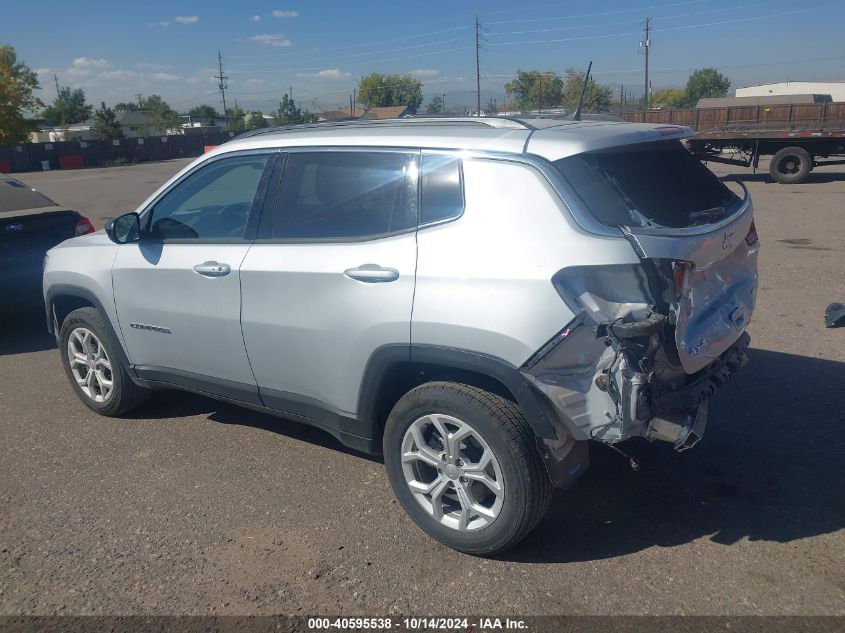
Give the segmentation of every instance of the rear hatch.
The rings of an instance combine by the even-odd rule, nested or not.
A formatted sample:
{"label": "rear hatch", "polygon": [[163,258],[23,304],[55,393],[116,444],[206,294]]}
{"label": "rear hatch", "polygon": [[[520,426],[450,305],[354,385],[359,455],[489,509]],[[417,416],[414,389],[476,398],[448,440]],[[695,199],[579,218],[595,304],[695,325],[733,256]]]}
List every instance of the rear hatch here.
{"label": "rear hatch", "polygon": [[558,171],[580,198],[583,208],[604,226],[620,229],[636,250],[646,269],[658,311],[669,315],[674,325],[675,352],[684,372],[692,374],[704,368],[729,348],[747,327],[754,307],[757,285],[757,242],[751,200],[743,185],[733,184],[729,187],[689,153],[677,139],[625,145],[578,154],[554,161]]}

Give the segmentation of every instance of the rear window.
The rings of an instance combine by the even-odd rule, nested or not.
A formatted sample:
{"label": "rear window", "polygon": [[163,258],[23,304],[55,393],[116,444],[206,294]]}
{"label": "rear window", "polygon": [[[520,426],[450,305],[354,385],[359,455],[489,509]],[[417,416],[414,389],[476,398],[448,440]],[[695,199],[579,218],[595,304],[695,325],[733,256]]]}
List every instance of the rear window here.
{"label": "rear window", "polygon": [[715,222],[734,211],[741,200],[677,140],[638,144],[581,154],[555,161],[556,167],[597,220],[606,226],[661,226],[679,228]]}
{"label": "rear window", "polygon": [[54,206],[54,202],[39,192],[35,191],[18,181],[10,178],[0,177],[0,213],[3,213],[50,206]]}

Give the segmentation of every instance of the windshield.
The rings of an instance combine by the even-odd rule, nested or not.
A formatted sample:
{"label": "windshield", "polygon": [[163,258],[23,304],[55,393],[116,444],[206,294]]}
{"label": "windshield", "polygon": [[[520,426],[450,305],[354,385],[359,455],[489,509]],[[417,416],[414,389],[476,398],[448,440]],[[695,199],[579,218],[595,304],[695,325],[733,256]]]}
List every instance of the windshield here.
{"label": "windshield", "polygon": [[0,175],[0,213],[12,212],[21,210],[38,208],[50,206],[56,206],[54,202],[42,194],[28,187],[19,181]]}
{"label": "windshield", "polygon": [[679,228],[715,222],[735,211],[740,202],[739,198],[677,140],[637,144],[580,154],[556,161],[554,166],[573,188],[589,211],[603,224],[610,226],[659,226]]}

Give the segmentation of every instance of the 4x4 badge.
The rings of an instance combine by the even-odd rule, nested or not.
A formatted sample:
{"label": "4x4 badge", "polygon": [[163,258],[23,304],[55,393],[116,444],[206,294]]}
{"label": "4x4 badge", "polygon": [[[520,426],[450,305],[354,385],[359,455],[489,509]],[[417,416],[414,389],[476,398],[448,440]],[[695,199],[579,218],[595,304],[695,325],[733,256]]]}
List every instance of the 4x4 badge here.
{"label": "4x4 badge", "polygon": [[733,250],[733,241],[734,233],[732,232],[730,233],[725,233],[723,236],[722,246],[723,250]]}

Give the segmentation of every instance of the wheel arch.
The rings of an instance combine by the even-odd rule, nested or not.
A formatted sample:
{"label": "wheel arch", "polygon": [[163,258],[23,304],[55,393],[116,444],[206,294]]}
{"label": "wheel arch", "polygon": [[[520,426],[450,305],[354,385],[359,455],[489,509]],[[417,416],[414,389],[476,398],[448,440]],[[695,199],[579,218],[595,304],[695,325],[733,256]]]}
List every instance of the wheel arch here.
{"label": "wheel arch", "polygon": [[357,418],[370,421],[379,437],[383,431],[385,422],[390,411],[402,396],[415,387],[427,382],[444,380],[464,383],[493,392],[518,404],[522,409],[531,428],[537,437],[551,439],[555,437],[555,431],[537,393],[516,367],[498,358],[461,349],[422,345],[390,345],[378,349],[371,357],[364,375],[359,395]]}
{"label": "wheel arch", "polygon": [[95,294],[86,288],[64,284],[50,286],[45,295],[45,303],[48,331],[58,338],[62,323],[69,314],[78,308],[91,307],[98,311],[111,337],[116,344],[118,356],[132,378],[136,378],[130,364],[121,339],[111,321],[109,314]]}

